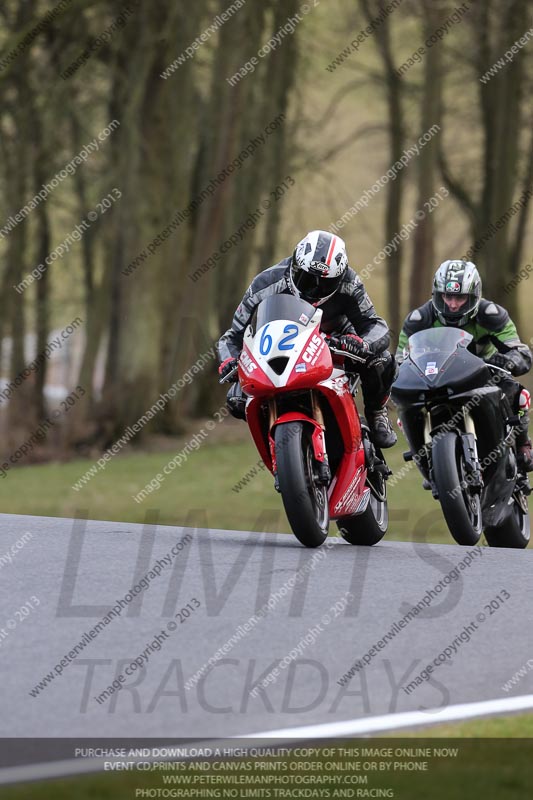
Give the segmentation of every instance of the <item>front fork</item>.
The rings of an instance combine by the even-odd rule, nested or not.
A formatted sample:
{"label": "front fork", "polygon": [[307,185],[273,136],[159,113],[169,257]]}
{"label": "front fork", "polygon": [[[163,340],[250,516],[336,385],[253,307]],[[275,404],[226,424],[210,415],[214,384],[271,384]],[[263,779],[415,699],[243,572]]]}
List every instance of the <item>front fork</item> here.
{"label": "front fork", "polygon": [[323,415],[316,391],[311,391],[311,407],[312,417],[303,413],[290,413],[278,415],[277,403],[275,398],[269,399],[269,445],[276,490],[279,491],[279,487],[277,475],[277,463],[274,439],[272,433],[275,426],[285,421],[306,421],[313,425],[312,441],[314,458],[316,469],[315,478],[320,485],[328,485],[331,481],[331,474],[325,444],[325,424]]}
{"label": "front fork", "polygon": [[465,460],[465,467],[467,474],[468,482],[471,487],[473,492],[478,494],[482,492],[483,484],[482,473],[478,455],[476,430],[474,421],[468,409],[463,406],[463,412],[465,432],[462,436],[463,451]]}
{"label": "front fork", "polygon": [[328,457],[325,445],[325,424],[323,415],[316,391],[311,391],[311,400],[313,417],[319,428],[315,428],[313,435],[313,445],[317,471],[316,475],[319,485],[329,486],[332,478]]}
{"label": "front fork", "polygon": [[[464,431],[458,431],[461,439],[466,474],[465,481],[470,489],[475,494],[480,494],[483,488],[483,481],[481,467],[479,460],[477,446],[477,438],[474,420],[467,409],[463,407],[463,419]],[[427,413],[425,421],[425,429],[424,433],[427,452],[431,452],[432,440],[439,435],[442,431],[438,430],[434,433],[432,429],[430,413]],[[434,484],[432,464],[429,458],[430,476],[434,496],[436,496],[436,488]]]}

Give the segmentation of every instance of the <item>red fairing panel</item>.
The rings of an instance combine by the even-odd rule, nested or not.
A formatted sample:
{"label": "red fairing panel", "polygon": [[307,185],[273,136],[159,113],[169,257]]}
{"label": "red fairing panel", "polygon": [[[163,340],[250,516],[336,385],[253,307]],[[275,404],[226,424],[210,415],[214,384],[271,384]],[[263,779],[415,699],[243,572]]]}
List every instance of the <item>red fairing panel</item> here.
{"label": "red fairing panel", "polygon": [[246,413],[247,421],[254,441],[258,451],[266,466],[272,473],[276,469],[272,462],[272,456],[266,440],[266,432],[263,428],[261,422],[261,405],[263,401],[262,397],[254,397],[247,403]]}
{"label": "red fairing panel", "polygon": [[366,474],[365,457],[359,416],[352,396],[349,390],[345,379],[332,379],[321,384],[318,388],[327,399],[338,422],[343,437],[345,452],[329,490],[329,503],[330,515],[332,519],[356,513],[362,502],[365,491]]}
{"label": "red fairing panel", "polygon": [[270,395],[274,393],[275,388],[271,380],[264,372],[251,354],[249,348],[244,344],[238,364],[238,375],[241,386],[245,393],[252,396],[263,396],[266,394]]}
{"label": "red fairing panel", "polygon": [[318,327],[311,334],[294,367],[289,377],[287,388],[296,390],[298,389],[315,388],[318,382],[328,379],[332,372],[332,356],[325,340],[318,332]]}

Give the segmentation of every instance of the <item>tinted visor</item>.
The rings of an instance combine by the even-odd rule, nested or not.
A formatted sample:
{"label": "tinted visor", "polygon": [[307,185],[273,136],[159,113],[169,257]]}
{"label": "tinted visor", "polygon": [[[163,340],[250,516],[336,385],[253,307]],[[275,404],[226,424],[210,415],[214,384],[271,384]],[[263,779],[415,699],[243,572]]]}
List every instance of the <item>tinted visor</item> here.
{"label": "tinted visor", "polygon": [[297,267],[292,267],[292,275],[294,283],[302,298],[310,302],[315,302],[320,300],[335,292],[339,286],[342,280],[342,275],[335,277],[324,277],[315,273],[310,273]]}

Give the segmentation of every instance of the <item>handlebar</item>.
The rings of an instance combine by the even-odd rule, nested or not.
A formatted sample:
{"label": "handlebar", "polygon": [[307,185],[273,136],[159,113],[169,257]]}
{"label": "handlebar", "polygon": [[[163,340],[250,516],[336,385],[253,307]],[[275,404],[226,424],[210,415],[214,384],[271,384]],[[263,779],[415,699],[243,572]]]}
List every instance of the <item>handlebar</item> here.
{"label": "handlebar", "polygon": [[504,373],[505,376],[513,377],[512,373],[508,370],[490,363],[486,362],[487,366],[492,370],[495,370],[499,372]]}
{"label": "handlebar", "polygon": [[223,384],[229,381],[234,375],[238,370],[238,366],[235,366],[228,374],[223,377],[219,379],[219,384]]}
{"label": "handlebar", "polygon": [[362,363],[366,363],[367,359],[336,348],[330,346],[330,351],[335,354],[343,357],[348,358],[354,361]]}

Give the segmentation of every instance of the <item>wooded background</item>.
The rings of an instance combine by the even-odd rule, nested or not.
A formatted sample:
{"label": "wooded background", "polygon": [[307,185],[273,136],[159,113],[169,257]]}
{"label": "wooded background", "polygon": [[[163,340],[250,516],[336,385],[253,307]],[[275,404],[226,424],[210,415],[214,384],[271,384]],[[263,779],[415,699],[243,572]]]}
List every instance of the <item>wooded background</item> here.
{"label": "wooded background", "polygon": [[[527,342],[533,331],[529,311],[530,285],[527,264],[533,260],[528,189],[533,189],[533,41],[520,47],[490,79],[479,80],[533,24],[533,0],[472,0],[459,20],[450,22],[457,5],[437,0],[404,0],[394,8],[380,0],[268,0],[248,0],[213,29],[214,19],[228,10],[230,0],[131,0],[4,1],[0,8],[0,334],[3,344],[2,378],[12,382],[45,347],[51,334],[80,316],[79,354],[66,391],[80,384],[87,392],[73,407],[54,442],[64,455],[106,448],[206,352],[225,329],[252,275],[289,254],[308,229],[330,227],[435,123],[441,131],[338,232],[347,240],[350,263],[356,270],[366,265],[443,186],[450,193],[367,279],[367,289],[396,335],[408,310],[429,298],[433,273],[441,260],[463,256],[523,196],[523,206],[472,257],[484,276],[484,295],[507,306]],[[49,413],[47,358],[2,405],[4,452],[31,435]],[[222,402],[213,362],[152,421],[150,430],[178,434],[187,418],[208,414]],[[8,232],[5,224],[115,119],[120,123],[86,159]],[[15,290],[114,189],[121,194],[61,257],[57,257],[22,291]],[[295,17],[299,21],[233,86],[228,81]],[[214,180],[259,137],[265,138],[226,178]],[[198,45],[172,72],[168,69],[197,39]],[[372,23],[356,49],[350,44]]]}

